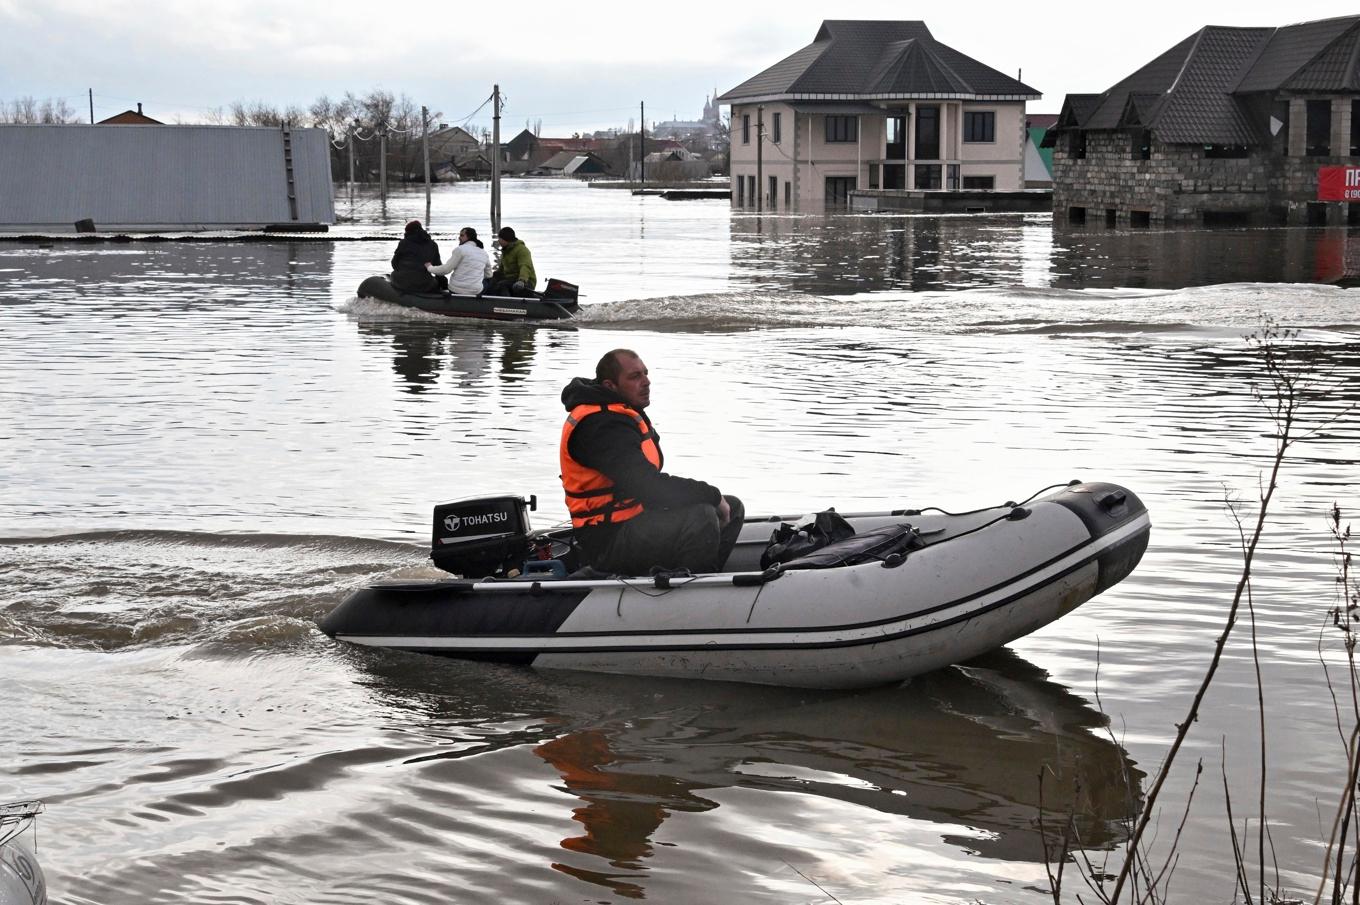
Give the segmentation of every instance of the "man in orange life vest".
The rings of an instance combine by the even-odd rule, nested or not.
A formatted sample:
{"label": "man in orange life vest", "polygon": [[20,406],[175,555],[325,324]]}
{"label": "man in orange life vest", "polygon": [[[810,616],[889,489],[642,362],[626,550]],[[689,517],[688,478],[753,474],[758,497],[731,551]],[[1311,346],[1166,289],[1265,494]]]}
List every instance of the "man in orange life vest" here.
{"label": "man in orange life vest", "polygon": [[575,378],[562,391],[562,401],[568,413],[560,441],[561,475],[575,535],[590,566],[613,574],[646,575],[654,569],[719,572],[734,547],[745,510],[740,501],[701,481],[665,474],[658,435],[645,411],[650,401],[650,382],[646,366],[632,350],[616,349],[604,355],[596,366],[596,379]]}

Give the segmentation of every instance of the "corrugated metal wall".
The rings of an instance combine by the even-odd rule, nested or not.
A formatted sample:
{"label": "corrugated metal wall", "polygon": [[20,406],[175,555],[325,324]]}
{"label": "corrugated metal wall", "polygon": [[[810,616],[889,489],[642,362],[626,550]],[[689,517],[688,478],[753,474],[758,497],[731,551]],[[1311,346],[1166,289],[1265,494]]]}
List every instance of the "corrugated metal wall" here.
{"label": "corrugated metal wall", "polygon": [[[46,229],[70,231],[77,220],[91,217],[100,231],[111,228],[142,229],[249,228],[290,221],[282,130],[270,128],[218,126],[150,125],[0,125],[0,229]],[[328,136],[321,129],[296,129],[291,132],[299,223],[334,223]]]}

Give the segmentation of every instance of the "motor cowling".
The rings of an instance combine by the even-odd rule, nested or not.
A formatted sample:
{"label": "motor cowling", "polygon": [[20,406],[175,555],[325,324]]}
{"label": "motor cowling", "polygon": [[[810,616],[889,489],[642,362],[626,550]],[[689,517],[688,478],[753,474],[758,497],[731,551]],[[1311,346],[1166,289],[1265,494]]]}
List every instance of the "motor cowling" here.
{"label": "motor cowling", "polygon": [[531,548],[528,512],[537,501],[531,497],[529,502],[520,496],[507,495],[490,497],[467,498],[434,506],[431,557],[437,568],[468,578],[478,578],[505,573],[509,568],[517,568],[527,557]]}

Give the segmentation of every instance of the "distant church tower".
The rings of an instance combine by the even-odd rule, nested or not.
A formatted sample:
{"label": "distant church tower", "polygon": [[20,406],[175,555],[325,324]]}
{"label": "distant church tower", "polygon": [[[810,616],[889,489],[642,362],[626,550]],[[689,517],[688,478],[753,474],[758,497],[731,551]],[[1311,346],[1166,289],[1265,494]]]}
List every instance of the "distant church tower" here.
{"label": "distant church tower", "polygon": [[703,111],[702,121],[708,123],[716,125],[719,121],[720,114],[715,91],[714,95],[710,98],[706,100]]}

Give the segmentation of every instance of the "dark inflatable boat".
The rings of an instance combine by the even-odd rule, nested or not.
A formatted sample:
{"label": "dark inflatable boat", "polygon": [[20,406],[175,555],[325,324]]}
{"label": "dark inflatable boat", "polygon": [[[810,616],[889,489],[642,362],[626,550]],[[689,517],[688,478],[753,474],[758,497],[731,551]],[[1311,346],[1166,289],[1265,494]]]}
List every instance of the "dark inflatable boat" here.
{"label": "dark inflatable boat", "polygon": [[376,275],[363,280],[356,293],[359,298],[370,298],[446,316],[507,320],[560,320],[573,318],[579,309],[577,286],[558,279],[549,279],[543,292],[526,297],[481,295],[473,296],[456,295],[447,291],[424,293],[405,292],[394,287],[386,276]]}

